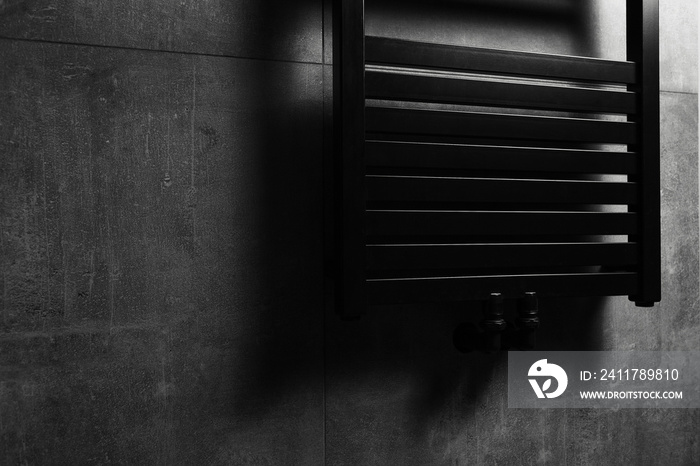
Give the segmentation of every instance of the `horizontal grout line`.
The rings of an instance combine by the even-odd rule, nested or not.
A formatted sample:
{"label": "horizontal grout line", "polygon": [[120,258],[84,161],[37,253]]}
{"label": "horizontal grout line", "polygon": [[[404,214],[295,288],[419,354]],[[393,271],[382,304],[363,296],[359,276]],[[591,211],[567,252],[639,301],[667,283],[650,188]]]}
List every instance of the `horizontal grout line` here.
{"label": "horizontal grout line", "polygon": [[323,65],[322,61],[307,61],[282,59],[264,58],[222,54],[193,52],[184,51],[146,48],[99,44],[91,44],[41,39],[13,38],[0,35],[0,40],[35,43],[40,44],[61,45],[81,47],[119,50],[140,52],[163,53],[196,56],[219,58],[230,58],[248,60],[272,62],[298,64]]}
{"label": "horizontal grout line", "polygon": [[161,331],[169,325],[168,323],[146,321],[142,323],[128,323],[120,325],[114,325],[110,326],[108,321],[103,322],[91,322],[81,325],[69,325],[59,326],[42,330],[32,330],[22,329],[0,334],[0,342],[4,342],[28,339],[31,338],[52,338],[58,336],[85,335],[98,335],[111,334],[130,331],[155,330]]}
{"label": "horizontal grout line", "polygon": [[683,94],[681,95],[699,95],[697,94],[699,93],[695,92],[677,91],[660,89],[660,93]]}
{"label": "horizontal grout line", "polygon": [[[219,58],[228,58],[258,61],[297,64],[303,64],[327,66],[332,65],[332,63],[326,63],[323,58],[324,54],[321,61],[310,61],[268,58],[252,57],[237,55],[208,53],[146,48],[99,44],[92,44],[42,39],[32,39],[12,37],[8,37],[0,35],[0,40],[43,44],[60,45],[82,47],[92,47],[97,48],[141,52],[162,53]],[[660,93],[667,93],[689,95],[698,95],[698,92],[690,92],[660,89]]]}

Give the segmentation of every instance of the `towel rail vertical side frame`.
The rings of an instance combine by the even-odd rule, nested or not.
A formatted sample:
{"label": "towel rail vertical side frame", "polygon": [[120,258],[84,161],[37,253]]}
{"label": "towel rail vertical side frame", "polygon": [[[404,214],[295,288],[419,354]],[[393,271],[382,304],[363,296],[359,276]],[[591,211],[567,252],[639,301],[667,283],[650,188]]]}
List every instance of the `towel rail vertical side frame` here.
{"label": "towel rail vertical side frame", "polygon": [[659,28],[658,24],[659,4],[658,0],[626,0],[627,34],[627,59],[636,63],[637,76],[636,83],[627,87],[631,91],[635,91],[638,99],[637,105],[640,110],[638,114],[630,118],[641,126],[636,143],[628,149],[639,154],[638,182],[640,201],[639,219],[641,268],[639,274],[639,286],[640,294],[629,298],[639,307],[650,307],[661,299],[660,253],[660,137],[659,56]]}
{"label": "towel rail vertical side frame", "polygon": [[335,162],[337,183],[335,191],[336,207],[335,211],[338,284],[335,289],[336,307],[341,317],[349,319],[357,318],[366,311],[364,226],[365,206],[365,160],[364,156],[365,132],[364,121],[365,99],[364,74],[365,63],[364,48],[364,0],[335,0],[334,5],[333,41],[334,63],[333,83],[334,117],[334,152],[341,155]]}

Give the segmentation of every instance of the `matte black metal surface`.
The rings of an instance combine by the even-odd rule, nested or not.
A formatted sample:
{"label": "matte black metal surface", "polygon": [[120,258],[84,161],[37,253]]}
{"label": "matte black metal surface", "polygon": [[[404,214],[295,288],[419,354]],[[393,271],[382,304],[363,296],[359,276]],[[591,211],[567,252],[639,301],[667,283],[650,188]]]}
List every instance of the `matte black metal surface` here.
{"label": "matte black metal surface", "polygon": [[472,137],[545,141],[624,144],[629,144],[635,142],[637,135],[635,123],[586,119],[466,112],[380,107],[367,107],[365,111],[366,132],[371,133],[431,136],[448,137]]}
{"label": "matte black metal surface", "polygon": [[607,204],[632,205],[636,203],[637,191],[637,183],[621,182],[534,180],[461,178],[405,176],[367,176],[367,186],[368,200],[416,202],[426,201],[451,203],[456,202],[523,203],[556,203]]}
{"label": "matte black metal surface", "polygon": [[635,213],[547,212],[495,212],[473,211],[407,211],[369,210],[366,215],[368,236],[389,236],[424,235],[450,236],[459,235],[505,235],[509,236],[530,235],[621,235],[633,234],[638,231],[638,219]]}
{"label": "matte black metal surface", "polygon": [[490,146],[384,141],[368,140],[365,145],[366,149],[366,159],[368,166],[393,168],[402,167],[466,170],[496,170],[547,172],[616,174],[635,174],[637,169],[636,154],[628,152],[613,152],[590,150],[575,150],[540,148],[528,148],[501,146]]}
{"label": "matte black metal surface", "polygon": [[636,96],[631,92],[581,88],[468,79],[459,79],[424,75],[406,74],[368,70],[365,75],[366,91],[366,98],[392,100],[481,105],[515,108],[526,108],[626,114],[636,113]]}
{"label": "matte black metal surface", "polygon": [[367,281],[368,302],[375,304],[397,304],[401,303],[458,301],[487,298],[491,290],[499,290],[507,298],[521,297],[525,292],[535,289],[541,294],[553,296],[598,296],[629,295],[637,292],[637,274],[630,272],[608,273],[554,274],[471,277],[440,277],[421,279],[375,279]]}
{"label": "matte black metal surface", "polygon": [[475,48],[409,41],[386,38],[367,36],[365,40],[366,48],[366,59],[368,63],[426,68],[467,71],[479,71],[515,75],[619,83],[634,83],[636,76],[634,63],[578,57]]}
{"label": "matte black metal surface", "polygon": [[388,244],[367,245],[367,260],[368,268],[373,270],[470,268],[548,266],[586,265],[617,266],[633,265],[637,263],[637,245],[633,243],[544,243],[528,244],[512,243],[508,244],[410,244],[406,245]]}
{"label": "matte black metal surface", "polygon": [[336,153],[340,155],[340,160],[336,163],[339,170],[336,197],[337,202],[336,229],[340,275],[336,292],[338,308],[342,315],[351,318],[364,313],[366,302],[364,295],[364,273],[365,269],[363,249],[364,211],[365,207],[364,194],[364,176],[365,172],[364,151],[364,49],[363,41],[364,27],[364,6],[362,2],[343,0],[335,5],[341,9],[334,25],[334,83],[335,141]]}
{"label": "matte black metal surface", "polygon": [[642,204],[638,207],[640,226],[640,251],[642,266],[640,277],[640,294],[629,298],[645,305],[659,301],[661,297],[660,192],[660,130],[659,73],[659,47],[658,0],[647,0],[641,1],[627,0],[627,29],[628,33],[627,48],[628,59],[638,63],[636,85],[629,89],[638,93],[638,106],[642,112],[633,118],[640,126],[641,132],[630,148],[640,154],[639,163],[640,198]]}

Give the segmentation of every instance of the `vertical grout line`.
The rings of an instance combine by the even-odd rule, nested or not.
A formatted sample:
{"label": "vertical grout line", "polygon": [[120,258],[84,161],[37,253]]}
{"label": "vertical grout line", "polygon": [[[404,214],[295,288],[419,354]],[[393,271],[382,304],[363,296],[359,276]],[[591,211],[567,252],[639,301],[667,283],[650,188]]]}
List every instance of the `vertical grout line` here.
{"label": "vertical grout line", "polygon": [[192,221],[192,247],[194,251],[196,247],[196,197],[195,174],[196,157],[195,154],[195,124],[197,100],[196,101],[197,75],[197,66],[196,59],[192,58],[192,90],[191,103],[190,126],[190,187],[188,191],[189,197],[188,202],[191,209]]}
{"label": "vertical grout line", "polygon": [[322,194],[321,199],[322,250],[321,269],[321,304],[320,308],[322,329],[321,330],[322,384],[322,465],[327,465],[326,451],[327,437],[326,429],[327,419],[327,388],[326,379],[327,375],[326,342],[326,301],[327,295],[326,290],[325,269],[326,259],[325,255],[327,248],[327,239],[326,192],[327,180],[325,151],[327,142],[326,95],[326,58],[325,53],[326,15],[326,0],[321,0],[321,61],[322,123],[322,130],[321,171],[322,175],[321,190]]}
{"label": "vertical grout line", "polygon": [[[325,53],[326,49],[325,37],[326,33],[326,20],[325,16],[326,12],[326,0],[321,0],[321,53],[322,51],[321,58],[321,62],[322,66],[326,64],[326,57]],[[322,77],[322,83],[325,81]],[[324,100],[324,109],[325,107],[325,98]],[[324,93],[325,96],[325,90]]]}
{"label": "vertical grout line", "polygon": [[[700,94],[696,86],[695,98],[698,115],[697,116],[697,120],[698,124],[695,129],[696,131],[698,148],[698,152],[696,152],[696,159],[700,159]],[[696,68],[700,68],[700,24],[698,24],[698,16],[696,10],[696,27],[697,55],[695,64]],[[698,165],[696,186],[698,186],[698,222],[696,225],[696,231],[700,233],[700,160]],[[698,249],[698,253],[700,256],[700,242],[699,240]],[[700,273],[697,279],[700,285]],[[698,300],[700,300],[700,296],[697,296]],[[660,36],[660,43],[662,39]]]}
{"label": "vertical grout line", "polygon": [[[0,326],[4,331],[7,327],[7,316],[8,312],[7,295],[7,266],[4,264],[6,256],[4,238],[6,229],[4,217],[0,217],[0,258],[2,258],[2,262],[0,265],[2,269],[2,273],[0,275],[0,282],[2,286],[0,301]],[[0,185],[0,192],[6,188],[7,184],[7,171],[3,171],[3,178],[2,185]],[[4,208],[6,197],[3,192],[3,203],[1,211],[5,211]]]}

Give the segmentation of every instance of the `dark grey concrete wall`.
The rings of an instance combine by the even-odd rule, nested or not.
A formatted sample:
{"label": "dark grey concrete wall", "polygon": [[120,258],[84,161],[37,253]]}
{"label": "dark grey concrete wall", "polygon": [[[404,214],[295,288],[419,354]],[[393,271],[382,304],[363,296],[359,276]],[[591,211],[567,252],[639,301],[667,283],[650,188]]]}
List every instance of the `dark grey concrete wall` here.
{"label": "dark grey concrete wall", "polygon": [[[459,354],[450,345],[453,326],[475,314],[470,308],[391,307],[375,309],[359,322],[339,322],[329,306],[323,276],[323,162],[328,157],[330,102],[330,10],[328,1],[84,2],[73,0],[0,1],[0,423],[0,464],[700,464],[700,418],[697,411],[507,410],[505,355]],[[698,248],[697,83],[697,6],[694,0],[662,1],[662,137],[663,303],[653,309],[635,309],[623,297],[600,300],[550,300],[542,303],[541,349],[700,349]],[[368,2],[368,27],[398,36],[427,34],[425,26],[441,21],[446,41],[620,58],[620,1],[513,1],[452,2],[448,17],[431,16],[410,5],[405,16],[386,15],[391,2]]]}

